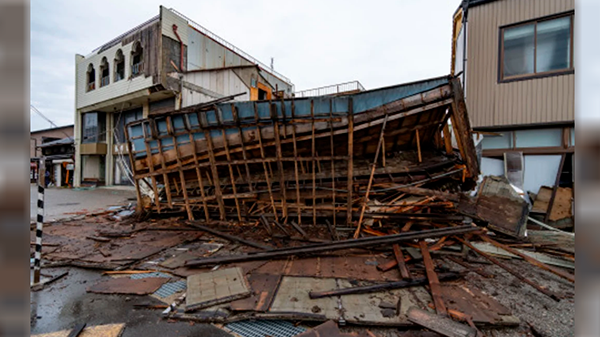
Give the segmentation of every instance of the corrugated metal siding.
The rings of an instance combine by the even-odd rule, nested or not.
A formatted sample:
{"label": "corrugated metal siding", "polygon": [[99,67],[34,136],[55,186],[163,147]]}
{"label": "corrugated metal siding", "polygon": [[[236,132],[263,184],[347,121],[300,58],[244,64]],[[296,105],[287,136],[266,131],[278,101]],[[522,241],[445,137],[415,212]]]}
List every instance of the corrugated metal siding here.
{"label": "corrugated metal siding", "polygon": [[557,76],[498,84],[499,40],[499,27],[505,25],[567,11],[574,9],[574,0],[502,0],[471,8],[468,15],[467,72],[467,102],[473,127],[544,123],[570,121],[574,121],[574,74]]}

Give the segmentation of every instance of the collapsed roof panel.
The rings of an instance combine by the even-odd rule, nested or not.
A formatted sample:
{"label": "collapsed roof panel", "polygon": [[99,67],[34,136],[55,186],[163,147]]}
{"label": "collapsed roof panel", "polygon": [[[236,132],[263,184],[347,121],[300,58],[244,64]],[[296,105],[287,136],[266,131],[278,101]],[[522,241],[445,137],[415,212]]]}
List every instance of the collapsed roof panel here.
{"label": "collapsed roof panel", "polygon": [[[298,217],[299,222],[307,216],[316,224],[316,217],[344,217],[351,222],[367,199],[372,186],[380,190],[393,191],[393,185],[404,185],[433,180],[438,176],[477,177],[478,168],[460,83],[448,76],[432,79],[341,96],[318,97],[270,101],[205,104],[189,107],[129,124],[127,129],[130,154],[140,204],[159,212],[184,209],[191,220],[203,213],[206,219],[234,217],[241,221],[258,210],[279,218]],[[442,132],[451,119],[459,151],[455,152],[451,147],[450,132]],[[152,190],[151,200],[142,196],[140,183]]]}

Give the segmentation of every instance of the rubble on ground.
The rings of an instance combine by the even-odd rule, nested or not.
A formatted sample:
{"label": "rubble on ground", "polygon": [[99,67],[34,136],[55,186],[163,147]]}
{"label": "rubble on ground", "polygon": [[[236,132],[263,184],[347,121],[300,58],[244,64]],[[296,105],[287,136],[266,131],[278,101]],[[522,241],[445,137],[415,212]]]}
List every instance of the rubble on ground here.
{"label": "rubble on ground", "polygon": [[[545,328],[518,306],[542,305],[546,308],[567,305],[573,296],[574,238],[559,232],[527,230],[529,206],[504,177],[486,177],[477,185],[479,170],[462,92],[456,79],[440,78],[350,95],[292,100],[211,104],[154,117],[128,126],[132,163],[138,196],[138,214],[107,214],[59,223],[45,228],[43,252],[44,266],[67,265],[105,270],[106,278],[88,289],[107,293],[148,294],[164,304],[146,307],[160,311],[165,319],[211,323],[244,337],[250,331],[287,331],[281,336],[313,336],[327,334],[333,336],[392,336],[425,336],[434,332],[447,336],[480,336],[484,331],[528,331]],[[349,327],[360,327],[359,331],[341,331]],[[141,193],[152,189],[150,197]]]}

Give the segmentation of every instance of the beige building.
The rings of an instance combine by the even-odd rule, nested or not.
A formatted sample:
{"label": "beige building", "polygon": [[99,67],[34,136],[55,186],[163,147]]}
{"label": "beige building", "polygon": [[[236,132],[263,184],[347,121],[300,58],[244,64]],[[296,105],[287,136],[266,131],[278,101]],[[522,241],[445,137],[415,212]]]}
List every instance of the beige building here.
{"label": "beige building", "polygon": [[489,174],[504,174],[504,157],[505,152],[523,152],[524,186],[525,191],[537,192],[541,185],[554,186],[557,178],[562,185],[571,185],[573,180],[574,126],[574,79],[575,75],[574,52],[574,0],[472,0],[463,2],[453,17],[452,73],[460,77],[463,84],[472,127],[482,135],[482,172]]}
{"label": "beige building", "polygon": [[126,124],[159,113],[225,98],[240,100],[270,99],[276,95],[286,97],[292,95],[294,87],[290,80],[176,11],[161,6],[158,15],[97,48],[87,56],[76,55],[76,87],[75,135],[76,165],[74,181],[75,187],[86,182],[99,185],[129,184],[128,174],[129,168],[128,150],[124,142]]}
{"label": "beige building", "polygon": [[[44,148],[48,148],[48,144],[59,143],[72,140],[74,135],[74,125],[68,125],[64,126],[38,130],[30,132],[30,181],[33,182],[37,181],[40,165],[39,161],[43,154],[42,152]],[[63,151],[63,153],[53,153],[52,155],[44,154],[46,157],[46,169],[50,171],[52,177],[59,177],[64,171],[73,166],[72,151]],[[59,187],[61,179],[57,179]]]}

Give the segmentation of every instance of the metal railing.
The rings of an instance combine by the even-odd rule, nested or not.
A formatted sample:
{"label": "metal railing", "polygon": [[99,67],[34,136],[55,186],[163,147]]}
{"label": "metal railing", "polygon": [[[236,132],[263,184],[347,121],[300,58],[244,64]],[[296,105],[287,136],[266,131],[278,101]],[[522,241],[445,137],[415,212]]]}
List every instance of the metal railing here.
{"label": "metal railing", "polygon": [[103,87],[109,84],[110,83],[110,79],[109,76],[106,76],[101,78],[101,87]]}
{"label": "metal railing", "polygon": [[360,91],[364,91],[365,89],[359,81],[352,81],[343,83],[326,86],[295,92],[294,95],[296,97],[305,97],[318,96],[333,95],[347,92]]}
{"label": "metal railing", "polygon": [[188,21],[188,24],[202,33],[236,53],[242,57],[253,63],[257,64],[266,71],[274,75],[287,83],[292,84],[291,80],[283,75],[273,70],[269,67],[260,61],[225,40],[202,26],[171,7],[169,10]]}
{"label": "metal railing", "polygon": [[95,82],[90,82],[92,83],[88,83],[87,86],[87,91],[91,91],[95,89]]}

